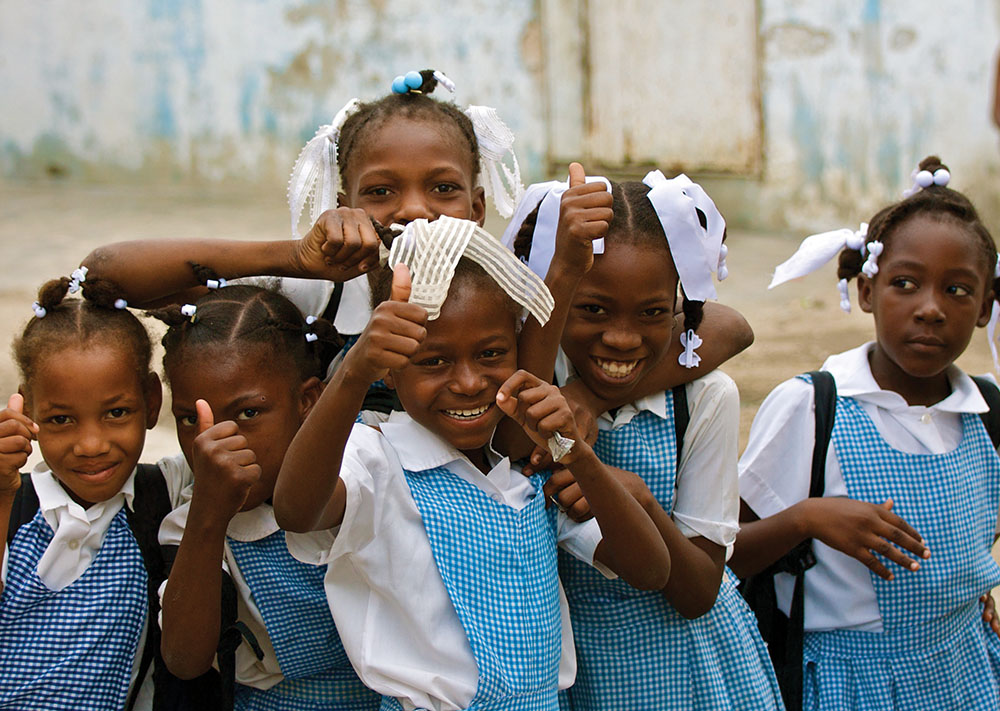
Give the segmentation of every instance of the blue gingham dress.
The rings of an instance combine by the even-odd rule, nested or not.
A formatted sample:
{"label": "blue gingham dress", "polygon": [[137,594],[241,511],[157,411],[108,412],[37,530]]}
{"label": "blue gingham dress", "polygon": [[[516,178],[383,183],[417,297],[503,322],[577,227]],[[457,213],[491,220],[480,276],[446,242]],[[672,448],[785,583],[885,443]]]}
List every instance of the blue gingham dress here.
{"label": "blue gingham dress", "polygon": [[63,711],[67,709],[121,709],[125,705],[138,644],[147,615],[147,576],[141,554],[128,524],[124,508],[112,520],[98,554],[81,577],[59,592],[48,589],[36,573],[37,564],[54,535],[41,512],[18,530],[10,548],[7,584],[0,598],[0,708]]}
{"label": "blue gingham dress", "polygon": [[[562,638],[558,587],[556,521],[554,510],[546,508],[541,491],[545,478],[539,474],[531,478],[538,494],[520,511],[492,499],[485,491],[442,467],[417,472],[405,471],[406,479],[425,526],[437,566],[472,649],[479,671],[478,687],[468,711],[557,711],[557,687]],[[383,710],[403,708],[396,699],[384,699]]]}
{"label": "blue gingham dress", "polygon": [[[559,552],[560,572],[569,601],[578,659],[577,679],[563,705],[575,711],[602,711],[650,709],[759,710],[783,708],[773,670],[754,617],[737,590],[735,577],[726,568],[715,605],[705,616],[689,621],[676,612],[659,591],[639,591],[621,580],[608,580],[595,570]],[[672,396],[668,391],[666,420],[649,411],[639,411],[629,423],[612,430],[600,430],[594,450],[603,462],[640,475],[665,511],[671,512],[675,499],[676,449]],[[672,575],[683,576],[685,571],[674,569]]]}
{"label": "blue gingham dress", "polygon": [[856,399],[839,397],[832,438],[850,497],[878,504],[892,497],[895,511],[924,537],[933,555],[914,573],[882,560],[896,575],[892,582],[871,574],[884,630],[880,633],[840,630],[807,633],[804,642],[804,709],[1000,709],[1000,641],[982,620],[978,597],[1000,583],[1000,570],[990,555],[1000,498],[1000,461],[980,419],[976,414],[962,413],[963,438],[956,450],[943,454],[907,454],[889,447]]}
{"label": "blue gingham dress", "polygon": [[260,612],[285,680],[266,690],[237,684],[235,707],[240,710],[265,711],[317,711],[321,709],[335,709],[339,711],[375,711],[380,705],[380,696],[363,685],[348,660],[328,607],[323,582],[327,567],[305,564],[292,557],[287,548],[284,531],[279,530],[257,541],[238,541],[228,537],[227,542]]}

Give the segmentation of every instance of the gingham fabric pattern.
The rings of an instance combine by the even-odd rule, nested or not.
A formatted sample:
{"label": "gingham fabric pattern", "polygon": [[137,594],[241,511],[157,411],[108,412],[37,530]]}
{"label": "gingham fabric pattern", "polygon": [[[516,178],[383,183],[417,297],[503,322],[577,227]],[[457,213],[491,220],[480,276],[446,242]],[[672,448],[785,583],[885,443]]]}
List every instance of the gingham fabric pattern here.
{"label": "gingham fabric pattern", "polygon": [[1000,709],[1000,640],[981,622],[979,596],[1000,582],[1000,571],[990,554],[1000,497],[1000,461],[977,414],[962,414],[963,440],[955,450],[941,455],[910,455],[889,447],[856,399],[839,397],[832,438],[850,497],[879,504],[892,497],[895,511],[925,537],[933,555],[916,572],[906,571],[882,558],[895,575],[893,582],[871,575],[885,632],[879,634],[846,630],[808,633],[805,638],[804,671],[806,709],[926,709],[931,708]]}
{"label": "gingham fabric pattern", "polygon": [[[604,711],[649,709],[748,710],[782,709],[780,694],[765,645],[759,635],[755,618],[737,591],[733,575],[726,569],[715,605],[709,613],[695,620],[687,620],[675,611],[658,591],[640,591],[619,580],[609,580],[561,553],[560,570],[569,601],[578,657],[578,677],[562,707],[576,711]],[[676,445],[672,395],[666,392],[667,420],[647,411],[640,412],[628,423],[613,430],[600,430],[594,450],[604,463],[639,474],[668,513],[674,504],[676,475]],[[684,575],[675,569],[672,575]]]}
{"label": "gingham fabric pattern", "polygon": [[134,659],[147,613],[147,577],[140,551],[129,527],[123,508],[112,520],[96,558],[80,578],[59,592],[49,590],[36,575],[36,565],[54,535],[40,512],[17,532],[10,550],[7,584],[0,598],[0,708],[63,711],[67,709],[122,709],[125,703]]}
{"label": "gingham fabric pattern", "polygon": [[334,708],[355,711],[378,709],[380,697],[362,684],[349,662],[329,610],[323,584],[326,567],[306,564],[294,559],[287,549],[284,531],[279,530],[264,538],[254,541],[238,541],[227,537],[228,545],[261,613],[285,680],[267,690],[240,686],[236,705],[238,709],[278,709],[293,711]]}
{"label": "gingham fabric pattern", "polygon": [[435,561],[453,605],[470,643],[479,671],[479,684],[469,709],[505,711],[555,711],[561,643],[561,627],[556,556],[557,545],[555,512],[546,508],[541,490],[545,477],[536,474],[532,479],[537,495],[520,512],[442,467],[418,472],[405,471],[408,485],[424,522]]}

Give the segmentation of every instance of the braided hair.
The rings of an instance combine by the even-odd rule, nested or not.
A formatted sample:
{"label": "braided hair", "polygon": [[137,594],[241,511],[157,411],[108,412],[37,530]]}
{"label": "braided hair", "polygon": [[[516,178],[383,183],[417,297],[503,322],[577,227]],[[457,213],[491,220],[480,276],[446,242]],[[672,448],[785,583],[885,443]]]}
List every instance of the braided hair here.
{"label": "braided hair", "polygon": [[[612,181],[613,217],[608,230],[607,241],[655,247],[670,250],[660,221],[652,204],[647,197],[650,188],[644,182],[632,181],[617,183]],[[540,205],[527,215],[514,238],[513,246],[514,254],[524,262],[528,262]],[[685,330],[697,330],[703,318],[703,302],[684,298],[682,305]],[[699,209],[698,216],[703,228],[708,222]]]}
{"label": "braided hair", "polygon": [[[993,269],[997,259],[997,250],[992,237],[980,218],[975,208],[965,195],[946,186],[931,184],[906,198],[880,210],[870,221],[867,234],[867,241],[880,241],[888,248],[896,231],[911,218],[922,215],[942,220],[950,220],[963,227],[976,242],[989,273],[988,283],[995,294],[1000,295],[1000,280],[995,279]],[[858,250],[846,248],[840,252],[838,263],[838,279],[849,280],[858,276],[861,272],[864,259]],[[939,157],[931,155],[921,161],[918,168],[932,173],[941,168],[947,169]]]}
{"label": "braided hair", "polygon": [[362,103],[345,121],[339,132],[337,160],[342,183],[346,184],[351,157],[358,145],[362,145],[364,137],[377,129],[390,119],[398,117],[454,125],[468,148],[472,167],[472,182],[475,183],[479,173],[480,157],[479,146],[471,119],[454,103],[437,100],[429,96],[439,84],[432,68],[419,71],[423,81],[420,87],[405,94],[391,93],[375,101]]}
{"label": "braided hair", "polygon": [[[319,317],[307,323],[296,306],[278,291],[245,284],[236,284],[212,290],[196,302],[194,316],[188,315],[186,308],[176,304],[160,309],[148,311],[148,315],[166,323],[168,328],[161,342],[165,350],[163,361],[164,373],[168,381],[173,370],[184,358],[189,348],[222,345],[236,349],[252,345],[266,348],[275,360],[287,358],[302,381],[314,376],[321,378],[325,375],[325,366],[319,354],[323,344],[334,344],[338,350],[344,342],[331,323]],[[192,263],[192,268],[201,280],[218,279],[213,270]],[[316,339],[307,339],[307,334],[314,334]]]}
{"label": "braided hair", "polygon": [[149,334],[137,317],[125,308],[120,287],[111,280],[92,277],[80,284],[82,299],[66,298],[72,282],[71,278],[63,277],[46,282],[39,290],[36,304],[44,310],[30,320],[12,346],[12,352],[23,382],[30,387],[30,383],[44,357],[68,347],[87,348],[106,344],[122,347],[131,356],[135,370],[142,378],[150,372],[152,348]]}

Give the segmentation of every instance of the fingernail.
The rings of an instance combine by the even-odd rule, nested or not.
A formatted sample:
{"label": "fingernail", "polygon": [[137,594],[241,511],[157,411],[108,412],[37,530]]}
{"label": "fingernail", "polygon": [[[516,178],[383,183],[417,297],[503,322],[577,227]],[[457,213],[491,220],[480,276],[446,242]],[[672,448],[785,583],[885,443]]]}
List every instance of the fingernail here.
{"label": "fingernail", "polygon": [[496,400],[497,402],[501,402],[505,400],[506,396],[502,391],[498,391],[496,395]]}
{"label": "fingernail", "polygon": [[894,575],[890,574],[887,580],[890,581],[894,580]]}

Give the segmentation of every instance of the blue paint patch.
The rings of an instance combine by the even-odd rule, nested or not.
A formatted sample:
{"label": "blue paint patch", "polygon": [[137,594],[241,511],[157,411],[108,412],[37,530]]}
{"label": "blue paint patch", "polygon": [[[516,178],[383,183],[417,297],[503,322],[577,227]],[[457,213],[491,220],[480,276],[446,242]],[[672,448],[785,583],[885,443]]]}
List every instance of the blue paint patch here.
{"label": "blue paint patch", "polygon": [[819,184],[824,168],[824,160],[821,148],[822,135],[819,120],[803,91],[800,84],[797,80],[793,86],[793,97],[794,107],[793,111],[792,134],[799,156],[799,167],[803,174],[809,181]]}
{"label": "blue paint patch", "polygon": [[241,89],[239,103],[239,114],[241,129],[244,133],[250,133],[252,126],[252,115],[259,86],[259,77],[255,74],[250,74],[245,78]]}
{"label": "blue paint patch", "polygon": [[865,23],[872,24],[878,23],[881,18],[881,5],[880,0],[865,0],[863,11],[862,18]]}
{"label": "blue paint patch", "polygon": [[164,138],[174,138],[177,134],[177,129],[175,117],[168,90],[169,84],[166,77],[161,75],[157,84],[153,101],[152,134],[157,137]]}
{"label": "blue paint patch", "polygon": [[277,135],[278,130],[277,125],[277,118],[274,112],[271,108],[265,108],[263,114],[263,129],[266,134],[273,137]]}

